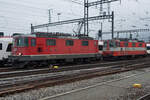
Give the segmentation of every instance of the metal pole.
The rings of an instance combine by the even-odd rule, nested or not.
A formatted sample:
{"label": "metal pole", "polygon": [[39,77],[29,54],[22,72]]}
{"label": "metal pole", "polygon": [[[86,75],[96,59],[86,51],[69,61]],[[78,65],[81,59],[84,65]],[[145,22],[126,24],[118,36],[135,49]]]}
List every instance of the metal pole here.
{"label": "metal pole", "polygon": [[47,26],[47,32],[49,32],[49,28]]}
{"label": "metal pole", "polygon": [[117,32],[117,39],[119,39],[119,32]]}
{"label": "metal pole", "polygon": [[51,23],[51,10],[53,9],[50,9],[48,10],[49,14],[49,23]]}
{"label": "metal pole", "polygon": [[103,5],[104,4],[100,3],[100,13],[98,14],[102,15],[103,13]]}
{"label": "metal pole", "polygon": [[114,37],[114,11],[112,11],[112,40]]}
{"label": "metal pole", "polygon": [[101,39],[102,41],[103,31],[103,23],[101,21]]}
{"label": "metal pole", "polygon": [[31,33],[35,32],[34,31],[33,25],[31,23]]}
{"label": "metal pole", "polygon": [[86,0],[84,0],[84,36],[86,33]]}
{"label": "metal pole", "polygon": [[61,13],[57,13],[58,19],[58,23],[60,21],[60,17]]}
{"label": "metal pole", "polygon": [[89,13],[88,0],[87,1],[87,14],[86,18],[87,26],[87,34],[86,34],[88,37],[89,33],[89,24],[88,19]]}

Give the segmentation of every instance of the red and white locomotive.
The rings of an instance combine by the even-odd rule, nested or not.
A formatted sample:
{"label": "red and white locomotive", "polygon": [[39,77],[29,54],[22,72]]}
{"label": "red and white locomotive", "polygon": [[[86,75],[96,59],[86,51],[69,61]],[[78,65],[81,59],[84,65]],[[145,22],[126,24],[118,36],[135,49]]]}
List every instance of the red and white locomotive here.
{"label": "red and white locomotive", "polygon": [[124,39],[118,39],[106,40],[102,41],[94,40],[93,38],[85,36],[73,36],[68,34],[52,33],[36,32],[29,35],[26,34],[16,35],[13,38],[12,56],[9,56],[9,61],[11,61],[20,66],[23,67],[29,64],[30,65],[42,65],[47,65],[52,64],[58,62],[68,62],[77,61],[75,62],[81,61],[101,59],[102,57],[106,58],[117,57],[115,58],[124,57],[128,57],[143,56],[147,55],[146,44],[145,42],[136,40]]}
{"label": "red and white locomotive", "polygon": [[103,57],[130,57],[139,56],[143,56],[147,55],[146,48],[146,43],[142,41],[135,40],[125,39],[113,39],[111,40],[107,40],[103,41]]}
{"label": "red and white locomotive", "polygon": [[13,37],[13,45],[12,54],[10,57],[11,61],[16,62],[24,62],[28,63],[39,62],[43,61],[47,63],[51,63],[53,61],[62,61],[60,62],[68,61],[72,61],[90,59],[100,59],[101,55],[98,52],[98,41],[86,36],[72,36],[68,34],[52,33],[37,32],[30,35],[17,35]]}

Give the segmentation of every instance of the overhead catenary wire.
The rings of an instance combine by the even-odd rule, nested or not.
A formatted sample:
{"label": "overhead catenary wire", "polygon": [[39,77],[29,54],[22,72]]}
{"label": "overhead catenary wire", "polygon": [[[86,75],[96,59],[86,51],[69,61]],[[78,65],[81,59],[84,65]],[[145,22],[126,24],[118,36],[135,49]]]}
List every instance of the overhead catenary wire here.
{"label": "overhead catenary wire", "polygon": [[[6,7],[8,8],[2,10],[2,8],[0,11],[3,12],[16,13],[17,14],[21,12],[22,13],[29,14],[29,16],[36,16],[43,17],[47,17],[46,14],[48,13],[46,13],[48,9],[40,8],[33,7],[29,7],[26,5],[22,6],[21,2],[20,4],[19,4],[12,3],[0,1],[0,3],[4,3],[6,5],[10,5],[12,6]],[[18,7],[17,7],[18,5],[20,9],[21,8],[26,9],[31,9],[27,11],[25,11],[16,12],[16,10]],[[39,11],[41,12],[41,10],[44,14],[45,12],[45,16],[40,14]],[[66,12],[62,12],[68,15],[69,15],[72,13]],[[53,9],[55,12],[60,12],[60,11]],[[74,14],[72,15],[79,16],[81,15]],[[13,6],[11,5],[13,4]],[[16,6],[14,6],[15,4]],[[10,9],[11,7],[11,11]],[[13,9],[14,7],[15,9]],[[34,9],[34,13],[33,11]]]}

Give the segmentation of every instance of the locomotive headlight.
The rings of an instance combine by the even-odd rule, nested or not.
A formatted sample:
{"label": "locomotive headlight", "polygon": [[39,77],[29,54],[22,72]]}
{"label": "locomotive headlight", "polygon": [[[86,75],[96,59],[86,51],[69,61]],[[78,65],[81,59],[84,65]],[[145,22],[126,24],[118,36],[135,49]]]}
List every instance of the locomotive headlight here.
{"label": "locomotive headlight", "polygon": [[19,56],[22,56],[24,54],[20,53],[19,52]]}

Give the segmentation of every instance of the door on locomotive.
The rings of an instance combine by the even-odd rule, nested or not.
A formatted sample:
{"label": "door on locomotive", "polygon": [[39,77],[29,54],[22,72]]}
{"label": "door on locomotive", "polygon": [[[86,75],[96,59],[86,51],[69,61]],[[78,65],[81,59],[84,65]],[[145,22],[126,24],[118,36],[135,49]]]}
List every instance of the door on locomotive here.
{"label": "door on locomotive", "polygon": [[103,50],[104,42],[102,41],[98,41],[98,46],[99,52],[102,56]]}

